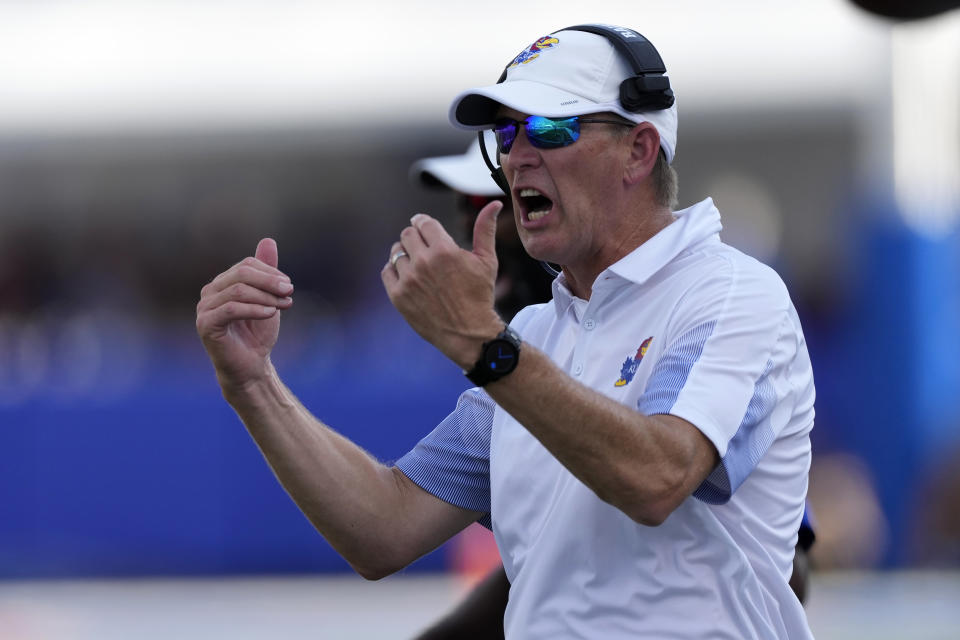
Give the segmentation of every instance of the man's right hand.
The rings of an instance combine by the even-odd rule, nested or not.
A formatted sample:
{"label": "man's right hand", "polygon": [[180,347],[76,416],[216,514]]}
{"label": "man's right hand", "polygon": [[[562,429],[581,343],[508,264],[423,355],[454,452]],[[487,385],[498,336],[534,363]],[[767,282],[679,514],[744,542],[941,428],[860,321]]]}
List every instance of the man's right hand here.
{"label": "man's right hand", "polygon": [[237,413],[284,488],[327,541],[363,576],[377,580],[410,564],[485,514],[448,503],[419,487],[399,469],[382,464],[358,446],[317,420],[281,382],[270,361],[270,353],[278,337],[281,311],[292,306],[290,279],[278,269],[277,243],[268,238],[259,242],[255,256],[244,259],[203,287],[197,309],[197,330],[216,370],[224,396]]}
{"label": "man's right hand", "polygon": [[266,238],[259,242],[254,257],[248,257],[236,264],[203,287],[197,309],[196,327],[216,370],[217,376],[225,395],[268,376],[272,370],[269,355],[279,335],[280,310],[291,308],[293,286],[288,276],[278,270],[278,250],[274,239]]}

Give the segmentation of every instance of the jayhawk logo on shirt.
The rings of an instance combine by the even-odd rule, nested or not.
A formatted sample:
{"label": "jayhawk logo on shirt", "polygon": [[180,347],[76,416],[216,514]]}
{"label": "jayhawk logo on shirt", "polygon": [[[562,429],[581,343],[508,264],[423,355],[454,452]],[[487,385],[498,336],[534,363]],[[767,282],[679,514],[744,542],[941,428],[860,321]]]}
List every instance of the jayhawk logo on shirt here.
{"label": "jayhawk logo on shirt", "polygon": [[551,48],[560,42],[557,38],[550,36],[546,36],[537,40],[529,47],[518,54],[508,67],[509,68],[528,63],[537,57],[541,51],[546,49]]}
{"label": "jayhawk logo on shirt", "polygon": [[633,378],[642,360],[648,349],[653,338],[652,336],[645,339],[638,349],[634,357],[628,357],[624,362],[622,366],[619,379],[614,384],[615,387],[621,387],[627,385]]}

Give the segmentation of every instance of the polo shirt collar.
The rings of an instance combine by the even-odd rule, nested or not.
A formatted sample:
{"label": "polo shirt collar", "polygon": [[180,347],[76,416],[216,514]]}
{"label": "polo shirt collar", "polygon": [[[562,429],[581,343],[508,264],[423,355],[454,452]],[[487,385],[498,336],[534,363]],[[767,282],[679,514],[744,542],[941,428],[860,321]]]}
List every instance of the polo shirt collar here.
{"label": "polo shirt collar", "polygon": [[718,235],[722,228],[719,212],[710,197],[686,209],[674,212],[675,221],[599,275],[595,286],[609,272],[637,284],[642,284],[668,264],[684,251],[708,240],[720,241]]}
{"label": "polo shirt collar", "polygon": [[[682,252],[708,240],[720,241],[718,235],[722,228],[719,212],[710,197],[688,208],[674,212],[675,221],[637,248],[602,272],[592,286],[594,293],[605,280],[610,280],[611,274],[637,284],[642,284],[668,264]],[[565,282],[563,273],[553,281],[553,298],[556,314],[561,316],[570,309],[574,299]]]}
{"label": "polo shirt collar", "polygon": [[561,273],[552,281],[553,302],[554,308],[558,318],[562,317],[572,306],[574,301],[574,296],[566,285],[566,281],[565,274]]}

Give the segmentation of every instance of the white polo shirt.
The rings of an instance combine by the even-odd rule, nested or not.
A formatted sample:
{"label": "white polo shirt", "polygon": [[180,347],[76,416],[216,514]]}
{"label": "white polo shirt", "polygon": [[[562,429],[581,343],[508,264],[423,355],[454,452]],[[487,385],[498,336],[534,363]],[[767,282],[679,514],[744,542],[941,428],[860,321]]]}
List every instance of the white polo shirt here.
{"label": "white polo shirt", "polygon": [[507,638],[736,638],[811,638],[803,610],[788,584],[807,486],[814,394],[810,363],[798,318],[783,283],[773,270],[719,241],[720,215],[709,199],[678,213],[675,222],[598,276],[589,301],[573,297],[558,277],[552,302],[523,309],[511,323],[525,341],[544,351],[569,375],[605,395],[647,414],[670,414],[686,419],[712,440],[722,463],[659,527],[644,527],[601,499],[563,467],[534,437],[478,388],[463,393],[455,411],[396,465],[418,485],[450,503],[492,514],[492,525],[511,586],[505,621]]}

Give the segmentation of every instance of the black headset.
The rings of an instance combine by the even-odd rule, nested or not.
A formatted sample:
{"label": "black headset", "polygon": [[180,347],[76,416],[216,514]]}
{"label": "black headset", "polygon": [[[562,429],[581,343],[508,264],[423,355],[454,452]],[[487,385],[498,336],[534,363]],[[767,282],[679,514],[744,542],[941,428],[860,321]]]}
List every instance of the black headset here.
{"label": "black headset", "polygon": [[[568,27],[554,32],[550,35],[564,31],[581,31],[591,33],[605,37],[629,63],[635,75],[624,80],[620,85],[619,98],[622,107],[628,112],[639,112],[661,110],[669,108],[674,104],[675,98],[661,57],[651,42],[637,32],[628,28],[594,24],[588,24]],[[509,196],[509,186],[501,167],[494,166],[486,149],[483,133],[481,130],[478,134],[482,155],[496,184]],[[496,84],[504,82],[513,60],[505,68]]]}

